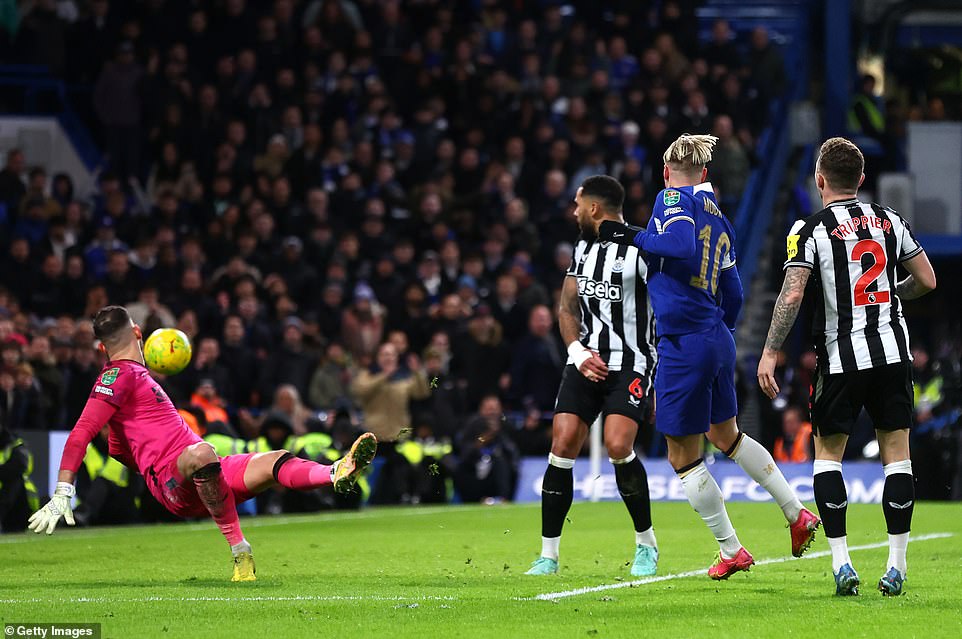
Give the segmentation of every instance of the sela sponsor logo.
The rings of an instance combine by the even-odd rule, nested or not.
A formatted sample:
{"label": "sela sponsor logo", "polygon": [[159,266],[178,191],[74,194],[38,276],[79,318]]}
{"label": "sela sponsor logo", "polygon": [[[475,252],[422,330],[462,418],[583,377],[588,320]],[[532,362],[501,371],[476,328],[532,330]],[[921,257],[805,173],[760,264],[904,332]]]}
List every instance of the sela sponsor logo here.
{"label": "sela sponsor logo", "polygon": [[112,389],[102,385],[97,384],[94,388],[94,392],[103,394],[111,397],[115,394]]}
{"label": "sela sponsor logo", "polygon": [[612,301],[622,301],[622,288],[618,285],[614,285],[609,282],[603,281],[599,282],[584,276],[577,277],[579,295],[590,298],[605,299]]}

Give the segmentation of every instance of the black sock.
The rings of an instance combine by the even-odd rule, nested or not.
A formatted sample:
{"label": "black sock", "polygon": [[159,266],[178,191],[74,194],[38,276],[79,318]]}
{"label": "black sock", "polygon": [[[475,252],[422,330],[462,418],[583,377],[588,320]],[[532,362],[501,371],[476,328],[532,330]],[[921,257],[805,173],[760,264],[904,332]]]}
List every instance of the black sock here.
{"label": "black sock", "polygon": [[894,473],[885,478],[882,499],[883,511],[887,526],[887,533],[892,534],[899,534],[908,533],[910,529],[915,497],[914,490],[914,479],[911,474],[903,473]]}
{"label": "black sock", "polygon": [[549,464],[544,476],[542,486],[542,536],[549,538],[560,537],[565,520],[573,500],[573,469],[563,469]]}
{"label": "black sock", "polygon": [[649,529],[652,525],[649,492],[646,472],[640,460],[636,457],[631,461],[624,464],[614,464],[617,485],[620,494],[631,516],[636,532],[643,532]]}
{"label": "black sock", "polygon": [[814,494],[819,514],[822,520],[826,537],[835,538],[846,536],[847,493],[841,472],[837,471],[821,472],[814,475]]}

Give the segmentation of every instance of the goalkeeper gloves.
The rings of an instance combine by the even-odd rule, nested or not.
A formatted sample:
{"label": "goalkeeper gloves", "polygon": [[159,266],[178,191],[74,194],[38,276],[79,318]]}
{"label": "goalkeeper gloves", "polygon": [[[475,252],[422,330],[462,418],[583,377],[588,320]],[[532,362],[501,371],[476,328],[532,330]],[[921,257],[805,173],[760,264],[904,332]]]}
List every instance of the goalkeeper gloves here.
{"label": "goalkeeper gloves", "polygon": [[75,488],[72,483],[58,482],[53,495],[48,503],[32,515],[29,519],[29,529],[38,534],[44,530],[48,536],[53,533],[62,514],[68,525],[74,526],[75,522],[71,506],[71,499],[75,493]]}
{"label": "goalkeeper gloves", "polygon": [[646,232],[644,228],[610,220],[606,220],[601,222],[598,233],[599,240],[606,242],[610,242],[630,246],[640,247],[640,236]]}

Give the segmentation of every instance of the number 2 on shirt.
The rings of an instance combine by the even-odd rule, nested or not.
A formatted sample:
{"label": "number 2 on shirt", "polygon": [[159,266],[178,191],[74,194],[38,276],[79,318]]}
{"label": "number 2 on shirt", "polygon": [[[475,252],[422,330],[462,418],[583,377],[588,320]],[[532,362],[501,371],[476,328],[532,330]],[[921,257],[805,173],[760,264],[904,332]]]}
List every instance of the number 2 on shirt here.
{"label": "number 2 on shirt", "polygon": [[712,229],[711,225],[705,225],[696,238],[702,241],[703,250],[699,276],[692,276],[689,285],[709,291],[711,295],[715,295],[717,288],[718,278],[723,255],[732,247],[729,236],[724,231],[719,235],[715,247],[712,268],[711,281],[708,280],[709,263],[711,252],[711,241]]}
{"label": "number 2 on shirt", "polygon": [[854,286],[854,306],[862,306],[889,303],[890,299],[890,291],[867,291],[868,287],[878,279],[885,269],[887,261],[885,250],[879,242],[870,239],[866,239],[858,242],[853,248],[851,256],[851,261],[860,263],[863,256],[870,253],[874,259],[874,264],[859,277]]}

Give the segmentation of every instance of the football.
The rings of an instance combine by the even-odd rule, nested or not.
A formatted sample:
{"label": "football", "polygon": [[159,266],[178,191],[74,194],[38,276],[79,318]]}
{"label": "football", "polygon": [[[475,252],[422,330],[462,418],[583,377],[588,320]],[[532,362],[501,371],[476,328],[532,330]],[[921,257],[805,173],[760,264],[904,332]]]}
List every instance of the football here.
{"label": "football", "polygon": [[156,330],[146,339],[143,349],[146,366],[153,371],[167,375],[174,375],[184,370],[190,362],[192,351],[190,340],[181,330],[170,328],[161,328]]}

